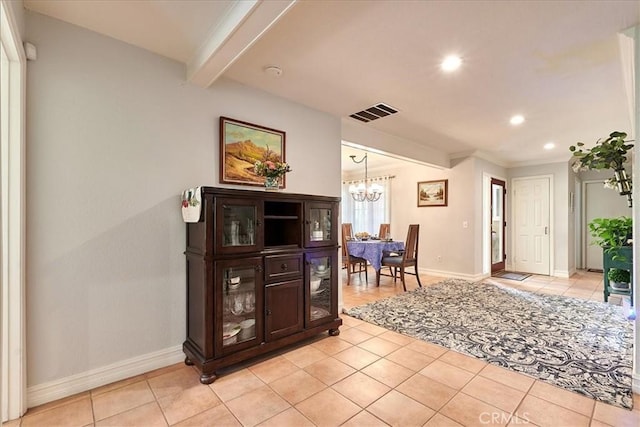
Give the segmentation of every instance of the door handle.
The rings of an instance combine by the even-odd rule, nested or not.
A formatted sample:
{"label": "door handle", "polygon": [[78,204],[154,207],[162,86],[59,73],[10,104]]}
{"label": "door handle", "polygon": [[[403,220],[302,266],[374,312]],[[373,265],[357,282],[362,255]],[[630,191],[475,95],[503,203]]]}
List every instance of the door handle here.
{"label": "door handle", "polygon": [[547,235],[548,233],[548,226],[545,226],[544,230],[544,234]]}

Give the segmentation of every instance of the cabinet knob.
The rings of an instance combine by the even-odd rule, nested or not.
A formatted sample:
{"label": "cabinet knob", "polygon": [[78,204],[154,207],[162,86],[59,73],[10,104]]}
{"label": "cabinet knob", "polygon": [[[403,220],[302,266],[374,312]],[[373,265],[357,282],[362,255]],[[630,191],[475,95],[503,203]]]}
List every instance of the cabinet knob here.
{"label": "cabinet knob", "polygon": [[262,266],[260,265],[256,265],[255,269],[256,269],[257,272],[262,272]]}
{"label": "cabinet knob", "polygon": [[282,263],[281,266],[281,270],[286,270],[288,266],[287,265],[286,263]]}
{"label": "cabinet knob", "polygon": [[272,313],[270,309],[267,309],[266,312],[267,317],[268,315],[272,315],[270,314]]}

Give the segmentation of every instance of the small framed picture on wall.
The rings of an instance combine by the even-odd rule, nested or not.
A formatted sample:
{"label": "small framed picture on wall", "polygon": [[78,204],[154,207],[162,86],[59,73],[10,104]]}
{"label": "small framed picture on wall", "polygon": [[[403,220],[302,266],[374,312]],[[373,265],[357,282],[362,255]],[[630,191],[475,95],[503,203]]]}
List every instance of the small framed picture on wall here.
{"label": "small framed picture on wall", "polygon": [[438,180],[418,182],[417,206],[420,207],[447,206],[448,202],[448,179]]}

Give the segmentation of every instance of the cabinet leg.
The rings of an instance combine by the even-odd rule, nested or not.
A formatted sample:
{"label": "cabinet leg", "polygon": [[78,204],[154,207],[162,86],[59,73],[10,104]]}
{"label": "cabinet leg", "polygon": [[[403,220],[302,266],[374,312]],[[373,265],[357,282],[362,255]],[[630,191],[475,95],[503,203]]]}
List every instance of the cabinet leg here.
{"label": "cabinet leg", "polygon": [[340,330],[337,328],[335,329],[329,329],[328,332],[330,336],[338,336],[340,334]]}
{"label": "cabinet leg", "polygon": [[184,364],[188,366],[192,366],[194,365],[194,361],[193,363],[188,357],[185,357],[184,363],[186,363]]}
{"label": "cabinet leg", "polygon": [[203,384],[210,384],[214,382],[217,378],[217,377],[214,372],[209,374],[205,373],[202,373],[200,377],[200,382]]}

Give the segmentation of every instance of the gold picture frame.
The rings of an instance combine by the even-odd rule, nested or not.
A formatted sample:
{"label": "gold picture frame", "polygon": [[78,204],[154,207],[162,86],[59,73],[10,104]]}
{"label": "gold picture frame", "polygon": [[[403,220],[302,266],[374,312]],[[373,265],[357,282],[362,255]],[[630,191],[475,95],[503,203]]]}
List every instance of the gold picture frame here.
{"label": "gold picture frame", "polygon": [[418,207],[448,206],[448,179],[444,179],[442,180],[437,180],[418,182],[417,203]]}
{"label": "gold picture frame", "polygon": [[[264,177],[257,175],[254,170],[255,161],[263,161],[270,160],[276,162],[285,162],[285,152],[286,132],[226,117],[221,116],[219,125],[220,129],[220,183],[256,186],[264,186]],[[287,187],[284,175],[281,180],[280,188]]]}

